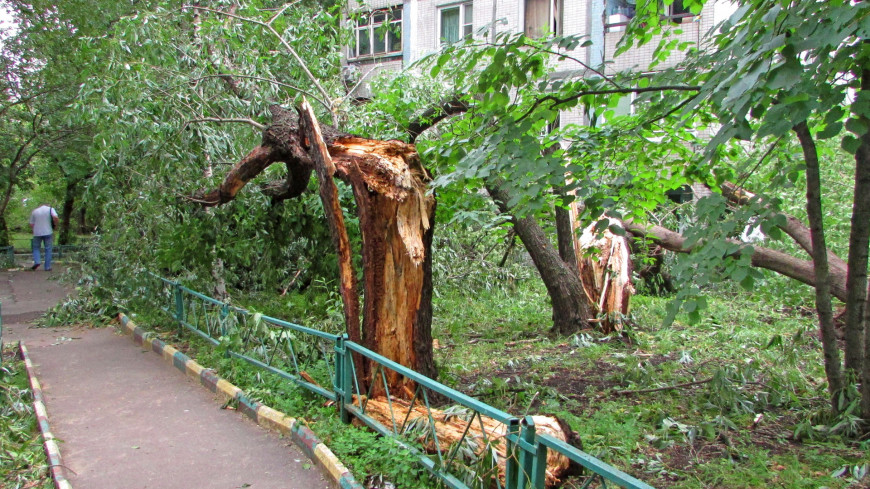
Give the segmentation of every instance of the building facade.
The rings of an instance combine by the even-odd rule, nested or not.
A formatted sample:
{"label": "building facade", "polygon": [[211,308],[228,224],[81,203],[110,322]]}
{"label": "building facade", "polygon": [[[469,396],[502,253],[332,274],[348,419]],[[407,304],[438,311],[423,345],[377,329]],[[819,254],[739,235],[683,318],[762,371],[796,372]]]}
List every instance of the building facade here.
{"label": "building facade", "polygon": [[[550,34],[586,36],[591,43],[568,54],[590,66],[604,69],[605,74],[628,70],[643,72],[648,71],[658,39],[615,57],[616,47],[635,11],[636,0],[352,0],[350,6],[353,15],[349,20],[354,29],[354,42],[346,48],[346,75],[349,80],[363,81],[357,88],[359,97],[367,97],[365,82],[384,70],[400,70],[426,55],[439,50],[443,43],[459,41],[465,35],[491,39],[494,34],[524,32],[532,37]],[[729,2],[724,0],[708,3],[699,14],[694,15],[682,6],[682,0],[675,0],[665,11],[666,20],[681,32],[670,38],[700,45],[703,36],[730,11]],[[557,63],[555,76],[584,76],[576,62],[567,59]],[[676,54],[658,65],[659,69],[669,67],[681,61],[682,55]]]}

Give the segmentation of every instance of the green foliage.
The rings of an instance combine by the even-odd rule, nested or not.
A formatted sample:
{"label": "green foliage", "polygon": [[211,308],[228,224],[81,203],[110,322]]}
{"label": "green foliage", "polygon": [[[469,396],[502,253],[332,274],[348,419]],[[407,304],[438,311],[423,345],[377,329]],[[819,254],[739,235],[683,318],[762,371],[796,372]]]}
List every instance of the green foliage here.
{"label": "green foliage", "polygon": [[15,352],[10,345],[0,348],[2,359],[0,363],[0,444],[3,448],[0,452],[0,484],[4,487],[25,487],[37,489],[47,489],[54,486],[48,470],[48,465],[43,449],[41,437],[33,410],[33,400],[23,362],[16,357]]}

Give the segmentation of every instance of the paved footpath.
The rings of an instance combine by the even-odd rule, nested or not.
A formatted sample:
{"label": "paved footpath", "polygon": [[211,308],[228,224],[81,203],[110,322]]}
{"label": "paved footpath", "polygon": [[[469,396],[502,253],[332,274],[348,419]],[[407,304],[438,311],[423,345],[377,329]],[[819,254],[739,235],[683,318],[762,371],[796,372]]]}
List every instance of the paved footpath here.
{"label": "paved footpath", "polygon": [[166,365],[160,357],[135,345],[128,336],[122,336],[112,328],[34,328],[29,324],[44,311],[65,297],[69,290],[51,278],[62,271],[57,265],[52,272],[26,270],[0,272],[0,299],[2,306],[4,343],[23,340],[36,367],[43,390],[52,431],[59,441],[67,478],[75,489],[322,489],[335,487],[291,442],[261,428],[245,417],[231,410],[223,410],[214,395],[177,370]]}

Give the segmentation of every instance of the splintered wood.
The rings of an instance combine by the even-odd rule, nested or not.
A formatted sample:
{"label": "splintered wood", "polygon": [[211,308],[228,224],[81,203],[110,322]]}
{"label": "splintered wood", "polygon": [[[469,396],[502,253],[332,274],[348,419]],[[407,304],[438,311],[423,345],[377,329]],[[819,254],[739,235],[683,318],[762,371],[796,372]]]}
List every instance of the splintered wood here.
{"label": "splintered wood", "polygon": [[[605,333],[618,332],[622,330],[622,321],[629,313],[630,299],[634,291],[631,281],[631,261],[628,243],[625,237],[616,235],[607,229],[597,234],[594,223],[584,229],[579,239],[578,267],[583,288],[590,302],[597,311],[600,330]],[[619,225],[618,221],[610,220],[612,224]]]}
{"label": "splintered wood", "polygon": [[[507,458],[505,437],[507,428],[504,424],[482,415],[469,418],[471,412],[460,414],[434,409],[427,412],[426,407],[418,402],[412,407],[409,401],[395,398],[378,397],[369,399],[365,407],[367,415],[386,427],[400,429],[404,426],[417,426],[421,429],[406,430],[406,435],[414,436],[428,453],[434,454],[440,451],[445,458],[465,436],[464,447],[471,449],[476,456],[484,456],[486,451],[492,449],[497,453],[499,477],[504,481],[505,473],[505,462]],[[546,482],[548,487],[555,486],[569,471],[571,464],[569,458],[550,449],[547,456]],[[556,418],[544,416],[532,416],[538,433],[544,433],[570,444],[571,434],[566,432]],[[437,445],[429,427],[429,417],[431,413],[437,435]]]}

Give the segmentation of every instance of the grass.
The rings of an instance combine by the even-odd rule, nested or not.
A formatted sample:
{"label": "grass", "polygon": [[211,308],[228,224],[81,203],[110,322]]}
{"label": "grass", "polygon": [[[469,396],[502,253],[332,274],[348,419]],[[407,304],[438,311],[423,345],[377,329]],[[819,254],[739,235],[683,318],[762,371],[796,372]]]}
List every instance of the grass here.
{"label": "grass", "polygon": [[[545,293],[538,281],[528,280],[509,298],[497,293],[469,295],[460,293],[442,297],[437,303],[433,335],[441,348],[436,353],[443,381],[490,404],[514,413],[544,413],[558,415],[580,434],[586,451],[618,466],[657,487],[845,487],[853,484],[870,463],[868,443],[847,437],[848,425],[830,433],[837,420],[825,419],[827,402],[822,358],[813,315],[803,308],[769,305],[765,297],[727,289],[715,291],[700,323],[688,324],[680,317],[673,325],[662,326],[667,298],[636,296],[633,301],[633,322],[625,337],[604,336],[588,330],[570,338],[554,337],[547,330]],[[794,436],[797,428],[808,421],[819,423],[804,440]]]}
{"label": "grass", "polygon": [[36,418],[32,409],[32,400],[23,363],[16,357],[12,348],[7,346],[2,349],[3,360],[0,369],[0,487],[12,489],[48,489],[54,487],[44,454],[41,436],[37,428]]}

